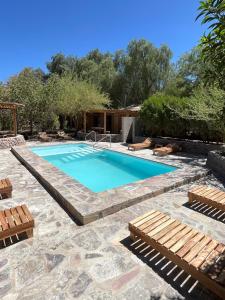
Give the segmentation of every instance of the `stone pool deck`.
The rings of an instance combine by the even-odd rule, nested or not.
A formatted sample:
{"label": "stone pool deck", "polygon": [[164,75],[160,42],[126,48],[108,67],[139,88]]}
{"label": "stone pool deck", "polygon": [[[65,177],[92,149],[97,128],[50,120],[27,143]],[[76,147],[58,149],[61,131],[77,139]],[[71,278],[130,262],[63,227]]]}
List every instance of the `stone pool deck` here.
{"label": "stone pool deck", "polygon": [[[129,221],[153,208],[161,210],[169,214],[225,243],[225,223],[224,216],[206,207],[194,207],[190,208],[187,204],[187,191],[193,184],[184,185],[152,198],[133,205],[96,221],[83,226],[78,226],[30,173],[15,157],[9,150],[0,150],[0,177],[10,177],[14,188],[12,198],[0,201],[0,210],[9,207],[24,203],[29,207],[35,219],[36,225],[33,239],[10,240],[6,240],[7,248],[2,242],[0,261],[0,299],[7,300],[33,300],[96,299],[100,300],[109,299],[125,299],[129,300],[150,299],[204,299],[209,300],[217,298],[198,284],[193,287],[192,292],[188,292],[195,281],[191,279],[181,286],[187,276],[171,263],[167,264],[168,260],[162,260],[160,255],[143,245],[135,245],[130,241],[127,225]],[[204,158],[183,155],[179,155],[157,160],[174,164],[188,164],[193,167],[204,165]],[[198,182],[216,186],[224,190],[225,183],[210,174]],[[135,152],[137,156],[151,156],[151,151]]]}
{"label": "stone pool deck", "polygon": [[[205,162],[205,158],[197,157],[181,153],[174,156],[160,158],[156,156],[152,155],[152,151],[148,149],[136,152],[128,151],[126,147],[118,143],[113,143],[111,150],[121,152],[148,160],[152,160],[172,165],[179,168],[175,171],[145,179],[103,192],[95,193],[90,190],[74,179],[71,178],[48,162],[35,154],[27,146],[14,147],[12,151],[16,156],[42,184],[55,199],[69,212],[73,219],[82,224],[86,224],[113,213],[149,198],[154,197],[167,191],[205,176],[209,173],[208,169],[204,167]],[[74,159],[71,154],[71,159]]]}

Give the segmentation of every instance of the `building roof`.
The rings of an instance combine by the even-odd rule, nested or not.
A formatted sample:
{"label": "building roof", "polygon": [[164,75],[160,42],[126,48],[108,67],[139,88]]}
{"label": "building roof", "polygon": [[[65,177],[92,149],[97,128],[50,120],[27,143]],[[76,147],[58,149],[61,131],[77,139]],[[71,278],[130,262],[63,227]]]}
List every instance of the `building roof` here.
{"label": "building roof", "polygon": [[123,114],[130,114],[137,115],[139,112],[141,108],[140,106],[127,106],[129,107],[114,109],[109,108],[107,109],[108,108],[102,109],[94,109],[87,112],[92,113],[105,113],[103,112],[114,114],[112,113]]}
{"label": "building roof", "polygon": [[12,109],[10,110],[17,109],[19,107],[24,107],[24,105],[19,103],[11,102],[0,102],[0,109]]}

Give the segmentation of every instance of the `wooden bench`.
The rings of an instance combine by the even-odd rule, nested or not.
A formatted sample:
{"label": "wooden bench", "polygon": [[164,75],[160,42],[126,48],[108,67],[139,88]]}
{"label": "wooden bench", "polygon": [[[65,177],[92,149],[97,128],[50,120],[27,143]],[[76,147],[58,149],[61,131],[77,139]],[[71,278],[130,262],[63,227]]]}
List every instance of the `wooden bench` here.
{"label": "wooden bench", "polygon": [[5,179],[1,179],[0,182],[0,194],[3,198],[7,198],[12,196],[12,185],[9,179],[7,178]]}
{"label": "wooden bench", "polygon": [[180,267],[186,272],[190,274],[214,293],[223,299],[225,299],[225,245],[179,221],[159,211],[153,210],[130,222],[129,227],[130,233],[133,240],[139,239],[151,246]]}
{"label": "wooden bench", "polygon": [[188,192],[189,202],[190,203],[194,202],[192,201],[197,201],[203,203],[204,203],[215,208],[217,208],[223,211],[225,211],[225,192],[222,191],[216,188],[205,186],[197,186]]}
{"label": "wooden bench", "polygon": [[23,206],[18,206],[13,208],[7,209],[0,211],[0,240],[2,240],[17,234],[24,232],[26,232],[28,237],[33,237],[34,220],[26,205],[21,205]]}

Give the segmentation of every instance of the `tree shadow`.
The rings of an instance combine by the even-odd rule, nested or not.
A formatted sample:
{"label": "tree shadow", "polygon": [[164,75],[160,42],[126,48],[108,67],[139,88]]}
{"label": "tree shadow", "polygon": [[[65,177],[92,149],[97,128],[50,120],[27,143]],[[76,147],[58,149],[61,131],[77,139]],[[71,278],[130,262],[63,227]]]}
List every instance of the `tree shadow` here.
{"label": "tree shadow", "polygon": [[[219,298],[206,289],[193,278],[183,270],[171,261],[147,244],[139,239],[134,242],[128,237],[119,242],[124,246],[155,272],[169,284],[177,291],[179,292],[181,296],[175,296],[169,297],[166,299],[177,300],[183,299],[194,300],[215,300]],[[162,297],[156,298],[158,297],[149,299],[159,299]]]}

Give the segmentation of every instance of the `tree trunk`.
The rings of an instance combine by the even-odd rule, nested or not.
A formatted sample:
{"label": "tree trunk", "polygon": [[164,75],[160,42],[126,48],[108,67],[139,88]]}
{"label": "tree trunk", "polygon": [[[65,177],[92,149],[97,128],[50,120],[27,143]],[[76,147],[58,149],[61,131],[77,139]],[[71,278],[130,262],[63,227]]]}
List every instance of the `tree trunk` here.
{"label": "tree trunk", "polygon": [[63,130],[64,129],[65,119],[63,115],[59,115],[60,131],[61,130]]}
{"label": "tree trunk", "polygon": [[32,136],[33,133],[33,122],[32,117],[29,122],[30,122],[30,132]]}

